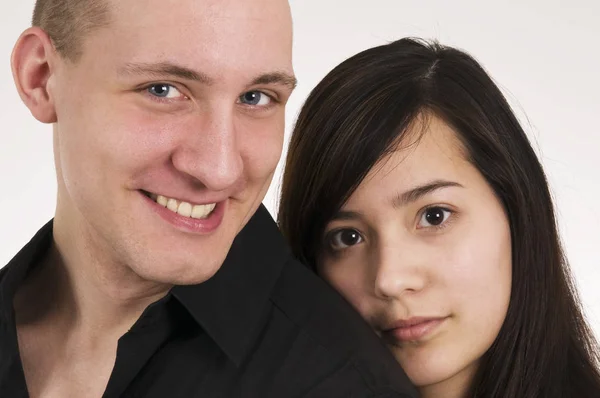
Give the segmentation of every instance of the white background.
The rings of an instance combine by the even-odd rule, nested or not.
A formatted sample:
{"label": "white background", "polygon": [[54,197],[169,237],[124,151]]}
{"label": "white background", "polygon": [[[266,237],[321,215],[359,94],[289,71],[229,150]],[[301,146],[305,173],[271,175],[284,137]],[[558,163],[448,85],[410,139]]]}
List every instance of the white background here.
{"label": "white background", "polygon": [[[291,0],[295,24],[295,70],[300,83],[288,106],[287,136],[303,101],[312,87],[335,65],[358,51],[406,36],[433,38],[468,51],[482,63],[505,92],[527,131],[546,168],[557,203],[561,232],[581,294],[586,312],[596,333],[600,337],[600,207],[600,129],[598,120],[600,106],[600,0],[505,0],[501,1],[477,0]],[[0,146],[0,267],[5,264],[53,214],[56,193],[50,126],[40,124],[31,117],[14,89],[9,63],[11,49],[20,32],[28,26],[34,0],[2,0],[0,4],[0,15],[5,15],[0,29],[0,72],[2,136]],[[280,178],[280,169],[264,202],[271,211],[275,212]]]}

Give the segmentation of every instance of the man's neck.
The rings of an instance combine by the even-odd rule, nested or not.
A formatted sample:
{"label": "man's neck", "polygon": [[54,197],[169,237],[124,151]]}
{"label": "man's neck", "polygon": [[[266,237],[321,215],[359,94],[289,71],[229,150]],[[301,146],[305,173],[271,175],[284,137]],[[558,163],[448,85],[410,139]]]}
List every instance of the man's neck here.
{"label": "man's neck", "polygon": [[170,286],[143,280],[125,265],[112,260],[108,252],[103,251],[90,241],[86,232],[65,228],[60,219],[55,219],[53,244],[42,261],[28,277],[17,292],[14,301],[14,306],[18,324],[42,325],[46,324],[65,336],[76,335],[83,339],[89,339],[91,344],[96,340],[119,338],[132,326],[148,305],[166,295]]}
{"label": "man's neck", "polygon": [[13,300],[20,356],[29,392],[32,397],[47,396],[101,396],[106,387],[116,359],[118,341],[133,325],[148,305],[167,294],[169,286],[144,281],[130,270],[111,260],[111,256],[86,240],[86,234],[80,230],[65,228],[59,219],[55,219],[52,244],[38,264],[30,269],[29,274],[19,287]]}

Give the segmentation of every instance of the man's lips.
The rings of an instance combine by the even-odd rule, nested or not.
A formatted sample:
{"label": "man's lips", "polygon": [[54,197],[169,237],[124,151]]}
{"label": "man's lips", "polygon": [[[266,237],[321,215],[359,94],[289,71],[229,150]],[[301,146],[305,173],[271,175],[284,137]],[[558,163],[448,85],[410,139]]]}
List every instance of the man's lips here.
{"label": "man's lips", "polygon": [[208,205],[217,203],[222,202],[230,198],[225,195],[205,194],[207,195],[192,195],[184,193],[170,192],[152,191],[141,189],[138,190],[146,196],[157,202],[157,198],[162,197],[168,200],[171,199],[176,201],[179,203],[186,202],[193,206],[198,205]]}
{"label": "man's lips", "polygon": [[188,202],[181,202],[171,198],[140,191],[145,201],[150,204],[150,208],[164,220],[178,229],[188,232],[203,234],[211,234],[220,226],[225,214],[227,206],[227,200],[209,204],[193,205]]}

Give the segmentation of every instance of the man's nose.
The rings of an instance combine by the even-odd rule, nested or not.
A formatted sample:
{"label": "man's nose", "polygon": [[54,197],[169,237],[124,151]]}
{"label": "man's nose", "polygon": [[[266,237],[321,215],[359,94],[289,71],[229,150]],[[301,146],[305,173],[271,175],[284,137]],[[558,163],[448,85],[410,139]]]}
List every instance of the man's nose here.
{"label": "man's nose", "polygon": [[172,162],[176,169],[194,178],[210,191],[223,191],[233,187],[243,176],[243,162],[239,146],[233,111],[230,107],[222,107],[222,109],[214,109],[198,118],[199,123],[185,131],[178,147],[172,155]]}

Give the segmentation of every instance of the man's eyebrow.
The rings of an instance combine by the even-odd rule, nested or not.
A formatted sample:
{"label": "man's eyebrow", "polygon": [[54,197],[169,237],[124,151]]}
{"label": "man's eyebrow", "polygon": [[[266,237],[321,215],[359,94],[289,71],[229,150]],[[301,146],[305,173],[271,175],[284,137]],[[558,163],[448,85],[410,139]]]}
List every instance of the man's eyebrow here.
{"label": "man's eyebrow", "polygon": [[[119,74],[124,75],[140,74],[147,75],[154,77],[171,76],[178,77],[183,79],[197,81],[209,86],[214,83],[214,79],[203,73],[192,69],[168,62],[161,62],[159,63],[128,63],[119,70]],[[296,87],[297,81],[294,76],[283,72],[273,72],[261,75],[253,80],[251,85],[270,84],[279,84],[287,86],[292,90]]]}
{"label": "man's eyebrow", "polygon": [[292,90],[296,87],[297,83],[297,79],[292,75],[288,74],[284,72],[273,72],[261,75],[252,81],[252,85],[271,84],[279,84],[287,86]]}
{"label": "man's eyebrow", "polygon": [[432,192],[443,188],[454,187],[459,187],[464,188],[464,186],[456,182],[444,180],[435,180],[412,189],[403,193],[397,195],[392,198],[391,203],[394,208],[401,207],[416,201],[422,197]]}
{"label": "man's eyebrow", "polygon": [[181,78],[183,79],[197,81],[207,85],[213,84],[213,79],[207,75],[201,72],[193,70],[189,68],[168,62],[162,62],[158,63],[128,63],[117,72],[121,75],[130,75],[137,74],[148,75],[154,77],[172,76]]}

